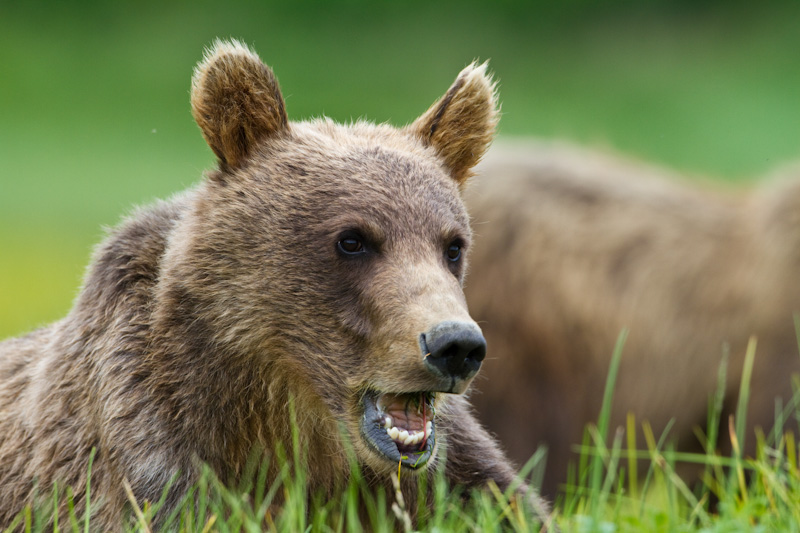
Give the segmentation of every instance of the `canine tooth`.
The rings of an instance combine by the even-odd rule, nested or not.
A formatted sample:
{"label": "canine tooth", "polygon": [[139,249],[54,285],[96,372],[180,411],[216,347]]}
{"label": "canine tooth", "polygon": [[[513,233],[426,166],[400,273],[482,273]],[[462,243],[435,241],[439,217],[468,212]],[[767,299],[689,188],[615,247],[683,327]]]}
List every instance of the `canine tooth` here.
{"label": "canine tooth", "polygon": [[403,430],[401,431],[400,431],[398,436],[396,440],[398,440],[404,443],[407,439],[409,435],[407,430]]}
{"label": "canine tooth", "polygon": [[432,430],[433,426],[432,421],[427,421],[425,429],[425,434],[428,435],[432,432]]}
{"label": "canine tooth", "polygon": [[390,416],[386,416],[384,420],[384,428],[388,430],[392,427],[391,424],[392,420]]}
{"label": "canine tooth", "polygon": [[400,432],[397,427],[393,427],[389,429],[388,428],[387,432],[392,440],[397,440],[399,436]]}

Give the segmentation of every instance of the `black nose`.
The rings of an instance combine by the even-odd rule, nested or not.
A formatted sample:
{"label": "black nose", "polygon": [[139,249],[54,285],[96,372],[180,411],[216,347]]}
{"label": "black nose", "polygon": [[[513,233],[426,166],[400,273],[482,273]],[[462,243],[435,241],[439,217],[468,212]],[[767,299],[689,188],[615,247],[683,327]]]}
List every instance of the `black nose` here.
{"label": "black nose", "polygon": [[426,366],[434,372],[448,379],[466,380],[474,376],[479,369],[486,353],[486,342],[480,330],[475,324],[451,321],[438,324],[420,336],[420,342]]}

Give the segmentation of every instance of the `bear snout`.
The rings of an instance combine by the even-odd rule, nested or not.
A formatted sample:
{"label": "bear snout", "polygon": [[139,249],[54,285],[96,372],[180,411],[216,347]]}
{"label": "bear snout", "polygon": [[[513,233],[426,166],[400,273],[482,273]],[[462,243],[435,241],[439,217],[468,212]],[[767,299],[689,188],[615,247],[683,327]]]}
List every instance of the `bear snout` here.
{"label": "bear snout", "polygon": [[486,354],[486,342],[481,331],[476,324],[468,322],[445,321],[434,326],[420,335],[420,346],[423,354],[425,366],[432,372],[438,376],[450,380],[451,386],[448,392],[462,393],[478,371]]}

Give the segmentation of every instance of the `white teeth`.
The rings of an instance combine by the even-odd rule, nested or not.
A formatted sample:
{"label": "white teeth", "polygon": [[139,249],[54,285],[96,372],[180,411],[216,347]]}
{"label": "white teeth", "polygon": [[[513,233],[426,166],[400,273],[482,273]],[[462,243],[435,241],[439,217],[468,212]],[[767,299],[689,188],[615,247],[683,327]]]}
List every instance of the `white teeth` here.
{"label": "white teeth", "polygon": [[401,430],[396,427],[393,427],[386,429],[387,433],[392,440],[405,445],[410,445],[417,444],[429,437],[432,431],[432,424],[428,422],[424,431],[414,431],[410,432],[406,429]]}
{"label": "white teeth", "polygon": [[418,444],[431,436],[433,429],[433,425],[432,421],[427,421],[423,430],[421,431],[402,429],[391,425],[392,421],[391,417],[387,415],[384,419],[384,427],[389,437],[396,442],[407,446]]}

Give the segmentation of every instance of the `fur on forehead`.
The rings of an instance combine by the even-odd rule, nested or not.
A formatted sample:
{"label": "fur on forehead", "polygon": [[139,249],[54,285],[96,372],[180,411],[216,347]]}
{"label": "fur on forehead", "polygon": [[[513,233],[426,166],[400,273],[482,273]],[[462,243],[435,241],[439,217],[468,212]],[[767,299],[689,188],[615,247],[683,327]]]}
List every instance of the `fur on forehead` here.
{"label": "fur on forehead", "polygon": [[[250,48],[237,41],[216,41],[196,68],[192,83],[192,113],[210,147],[219,158],[220,169],[225,173],[244,166],[257,151],[269,151],[268,141],[275,141],[298,134],[313,135],[308,127],[289,123],[280,89],[272,71]],[[463,69],[447,92],[413,123],[399,130],[384,125],[376,126],[361,122],[337,130],[328,120],[308,122],[308,126],[314,125],[319,131],[346,143],[343,133],[390,144],[403,144],[405,149],[416,151],[415,144],[432,152],[459,186],[463,185],[491,143],[499,115],[495,84],[487,73],[486,65],[474,63]],[[407,144],[401,141],[400,134],[414,142]]]}
{"label": "fur on forehead", "polygon": [[313,147],[334,157],[339,153],[343,155],[361,150],[379,149],[400,153],[441,166],[441,160],[435,150],[409,135],[404,131],[387,124],[376,124],[363,120],[348,124],[340,124],[328,118],[293,123],[292,136],[277,141],[278,145],[287,146],[291,144],[305,148]]}
{"label": "fur on forehead", "polygon": [[267,140],[259,147],[244,167],[226,172],[218,171],[209,174],[211,186],[221,193],[220,198],[225,202],[239,194],[254,197],[265,194],[273,200],[288,191],[291,201],[281,202],[281,213],[286,216],[329,221],[333,213],[344,213],[346,218],[356,220],[359,213],[387,228],[405,224],[407,228],[431,225],[422,233],[437,232],[469,234],[469,221],[458,186],[433,149],[389,125],[360,122],[349,125],[338,124],[328,118],[292,123],[292,134]]}
{"label": "fur on forehead", "polygon": [[458,186],[434,150],[404,132],[386,124],[378,124],[362,121],[347,125],[339,124],[327,118],[292,123],[292,134],[265,141],[254,154],[247,166],[237,173],[242,180],[246,176],[257,176],[261,169],[271,173],[302,174],[305,185],[332,191],[357,181],[365,185],[366,181],[382,182],[392,188],[397,184],[395,180],[402,177],[405,182],[404,188],[413,187],[412,183],[425,184],[439,194],[460,196]]}

